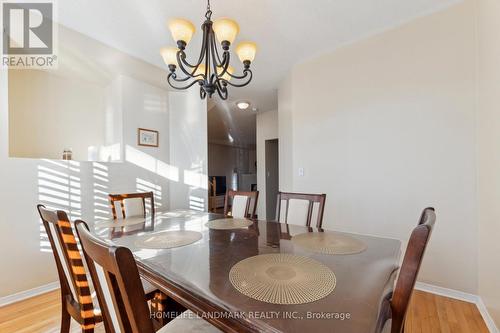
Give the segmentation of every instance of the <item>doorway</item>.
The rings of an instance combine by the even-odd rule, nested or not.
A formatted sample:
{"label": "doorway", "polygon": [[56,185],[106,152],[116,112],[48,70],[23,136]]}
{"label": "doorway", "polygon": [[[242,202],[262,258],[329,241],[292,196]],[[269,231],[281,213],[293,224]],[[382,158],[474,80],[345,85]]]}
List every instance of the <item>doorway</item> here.
{"label": "doorway", "polygon": [[266,220],[274,220],[276,216],[277,198],[278,193],[279,189],[279,150],[278,139],[274,139],[270,140],[265,140],[265,160],[266,182]]}

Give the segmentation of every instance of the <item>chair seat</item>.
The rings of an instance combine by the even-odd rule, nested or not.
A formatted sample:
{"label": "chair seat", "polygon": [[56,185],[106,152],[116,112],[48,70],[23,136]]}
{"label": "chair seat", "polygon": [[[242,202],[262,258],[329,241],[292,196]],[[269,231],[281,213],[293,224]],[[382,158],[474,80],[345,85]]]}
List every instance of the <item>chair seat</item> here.
{"label": "chair seat", "polygon": [[157,333],[195,333],[199,332],[208,333],[216,333],[223,332],[191,311],[187,310],[179,316],[160,329]]}

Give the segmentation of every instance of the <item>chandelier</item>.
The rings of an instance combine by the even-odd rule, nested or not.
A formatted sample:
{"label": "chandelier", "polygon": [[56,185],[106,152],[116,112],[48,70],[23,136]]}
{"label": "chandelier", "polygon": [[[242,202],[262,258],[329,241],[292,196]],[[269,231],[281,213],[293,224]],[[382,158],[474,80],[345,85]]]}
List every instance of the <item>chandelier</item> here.
{"label": "chandelier", "polygon": [[[243,65],[242,75],[236,75],[230,63],[231,56],[230,47],[239,32],[239,27],[236,21],[226,18],[217,19],[213,22],[211,18],[210,0],[208,0],[207,9],[204,22],[201,27],[203,34],[203,39],[199,57],[195,64],[190,64],[186,59],[185,49],[195,32],[195,27],[190,21],[183,19],[174,19],[169,22],[169,28],[177,47],[165,47],[161,49],[161,54],[169,69],[168,82],[171,87],[181,90],[187,89],[198,83],[200,87],[200,96],[203,100],[207,95],[210,99],[216,92],[221,99],[226,100],[228,96],[228,86],[243,87],[251,82],[253,75],[250,66],[256,55],[257,47],[254,42],[241,42],[236,48],[236,52]],[[221,52],[216,41],[220,42]]]}

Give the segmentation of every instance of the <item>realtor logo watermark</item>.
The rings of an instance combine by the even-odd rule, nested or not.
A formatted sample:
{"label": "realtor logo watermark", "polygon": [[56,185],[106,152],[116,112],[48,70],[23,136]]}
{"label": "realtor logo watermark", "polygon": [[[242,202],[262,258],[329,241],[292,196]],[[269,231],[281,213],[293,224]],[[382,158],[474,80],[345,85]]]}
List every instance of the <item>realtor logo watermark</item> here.
{"label": "realtor logo watermark", "polygon": [[1,61],[2,67],[7,67],[17,69],[57,69],[57,60],[56,47],[57,37],[56,33],[57,27],[54,22],[55,6],[54,1],[42,1],[32,0],[27,2],[19,1],[2,1],[3,44],[2,47],[3,52]]}

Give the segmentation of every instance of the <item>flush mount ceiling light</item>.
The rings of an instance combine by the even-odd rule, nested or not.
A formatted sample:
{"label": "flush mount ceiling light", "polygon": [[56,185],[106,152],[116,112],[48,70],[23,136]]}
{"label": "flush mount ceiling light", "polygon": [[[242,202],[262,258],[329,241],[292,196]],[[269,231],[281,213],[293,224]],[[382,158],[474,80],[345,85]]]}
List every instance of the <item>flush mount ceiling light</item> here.
{"label": "flush mount ceiling light", "polygon": [[[236,48],[236,52],[243,65],[243,75],[234,75],[234,68],[230,66],[230,47],[239,32],[239,25],[234,21],[227,18],[218,19],[213,22],[211,18],[210,0],[208,0],[206,19],[202,25],[203,39],[198,61],[194,64],[187,63],[185,49],[195,32],[195,28],[192,23],[184,19],[175,19],[170,21],[169,28],[178,47],[165,47],[161,49],[161,54],[169,69],[168,81],[169,85],[176,89],[183,90],[187,89],[198,83],[200,87],[200,96],[203,100],[207,95],[210,99],[215,92],[225,101],[228,97],[228,86],[243,87],[251,82],[253,75],[250,66],[256,55],[257,47],[254,42],[241,42]],[[216,38],[222,49],[222,57],[220,53]],[[177,67],[183,75],[178,77]]]}
{"label": "flush mount ceiling light", "polygon": [[249,108],[250,104],[249,102],[245,101],[241,101],[236,104],[239,109],[241,110],[245,110]]}

